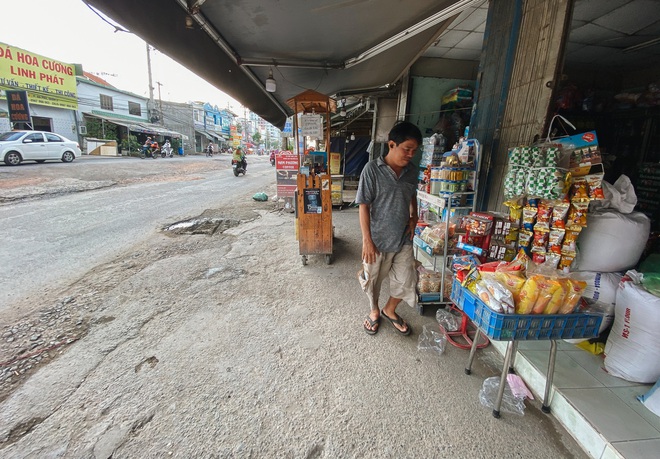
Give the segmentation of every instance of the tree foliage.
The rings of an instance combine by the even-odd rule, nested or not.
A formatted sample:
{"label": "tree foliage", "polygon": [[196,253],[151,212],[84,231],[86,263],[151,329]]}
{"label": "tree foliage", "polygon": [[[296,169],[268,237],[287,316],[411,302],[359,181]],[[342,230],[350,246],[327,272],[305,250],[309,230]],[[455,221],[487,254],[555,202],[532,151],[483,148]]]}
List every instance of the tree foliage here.
{"label": "tree foliage", "polygon": [[106,123],[101,120],[92,118],[87,118],[85,123],[87,130],[87,134],[84,136],[87,137],[108,140],[118,140],[117,129],[117,125],[110,123]]}

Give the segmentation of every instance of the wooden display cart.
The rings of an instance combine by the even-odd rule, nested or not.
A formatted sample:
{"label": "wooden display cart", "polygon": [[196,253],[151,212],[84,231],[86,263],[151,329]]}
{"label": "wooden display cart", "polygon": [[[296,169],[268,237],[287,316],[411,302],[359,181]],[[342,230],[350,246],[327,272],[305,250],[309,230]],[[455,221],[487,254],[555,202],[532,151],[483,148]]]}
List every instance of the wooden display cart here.
{"label": "wooden display cart", "polygon": [[[313,169],[305,168],[305,171],[299,169],[297,176],[296,207],[296,232],[299,243],[299,252],[302,258],[302,264],[306,266],[309,255],[318,254],[324,255],[326,264],[331,264],[333,245],[332,205],[332,197],[331,192],[332,180],[330,175],[326,173],[317,174]],[[299,164],[304,164],[304,152],[300,150],[300,138],[298,126],[298,113],[308,114],[312,113],[325,116],[323,139],[326,151],[330,149],[330,113],[337,110],[335,102],[327,96],[311,90],[307,90],[286,102],[294,110],[293,129],[295,140],[295,148],[299,158]]]}
{"label": "wooden display cart", "polygon": [[311,175],[297,174],[297,193],[296,204],[298,228],[299,251],[302,258],[302,264],[306,266],[308,255],[317,254],[325,255],[326,265],[331,263],[333,247],[332,205],[331,198],[331,176],[326,174],[318,175]]}

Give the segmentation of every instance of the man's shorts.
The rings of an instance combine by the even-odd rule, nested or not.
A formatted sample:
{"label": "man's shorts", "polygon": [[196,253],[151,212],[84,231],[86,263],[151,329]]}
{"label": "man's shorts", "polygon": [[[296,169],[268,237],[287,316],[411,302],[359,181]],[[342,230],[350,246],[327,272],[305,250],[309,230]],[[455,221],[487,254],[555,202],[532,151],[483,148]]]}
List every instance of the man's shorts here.
{"label": "man's shorts", "polygon": [[389,288],[391,297],[401,299],[414,308],[417,303],[416,285],[417,281],[417,274],[412,245],[404,245],[401,251],[382,253],[377,256],[375,263],[371,264],[363,263],[363,267],[358,276],[361,285],[368,297],[372,308],[378,307],[378,301],[383,280],[388,277],[390,282]]}

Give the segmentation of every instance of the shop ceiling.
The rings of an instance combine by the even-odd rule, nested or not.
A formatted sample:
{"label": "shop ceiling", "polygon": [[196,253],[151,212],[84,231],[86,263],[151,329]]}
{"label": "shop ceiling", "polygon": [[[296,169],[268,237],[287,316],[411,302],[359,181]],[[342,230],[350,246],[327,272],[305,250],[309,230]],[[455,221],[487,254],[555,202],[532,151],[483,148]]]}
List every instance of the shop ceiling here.
{"label": "shop ceiling", "polygon": [[[286,117],[292,113],[285,101],[307,89],[330,95],[366,94],[390,88],[420,56],[479,61],[487,13],[487,0],[282,0],[277,1],[243,0],[83,0],[140,37],[278,127],[283,127]],[[656,0],[576,0],[566,61],[609,63],[614,66],[640,67],[650,59],[657,63],[660,52],[660,9]],[[265,91],[265,83],[271,71],[276,83],[276,92]],[[158,17],[157,24],[149,18]]]}

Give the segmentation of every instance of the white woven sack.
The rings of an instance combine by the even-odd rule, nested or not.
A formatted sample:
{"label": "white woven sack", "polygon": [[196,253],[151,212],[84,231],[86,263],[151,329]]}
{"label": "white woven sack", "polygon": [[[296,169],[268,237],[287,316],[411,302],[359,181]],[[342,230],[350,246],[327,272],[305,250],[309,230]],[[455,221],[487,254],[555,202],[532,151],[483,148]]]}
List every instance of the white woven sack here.
{"label": "white woven sack", "polygon": [[617,293],[614,322],[606,345],[604,365],[607,371],[614,376],[633,382],[644,383],[653,383],[660,379],[660,316],[660,298],[648,292],[641,286],[628,281],[621,283]]}
{"label": "white woven sack", "polygon": [[571,278],[584,281],[588,284],[583,292],[582,296],[597,301],[614,305],[616,304],[616,296],[622,276],[620,273],[609,273],[585,271],[583,272],[576,272],[571,274]]}
{"label": "white woven sack", "polygon": [[621,272],[633,267],[637,264],[648,239],[650,228],[650,221],[647,216],[639,212],[633,212],[629,214],[622,214],[613,210],[606,209],[588,214],[587,222],[588,226],[583,229],[578,238],[578,255],[571,269],[572,271]]}

